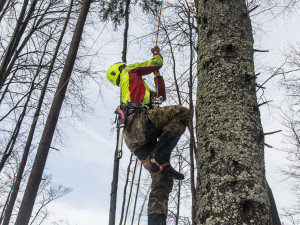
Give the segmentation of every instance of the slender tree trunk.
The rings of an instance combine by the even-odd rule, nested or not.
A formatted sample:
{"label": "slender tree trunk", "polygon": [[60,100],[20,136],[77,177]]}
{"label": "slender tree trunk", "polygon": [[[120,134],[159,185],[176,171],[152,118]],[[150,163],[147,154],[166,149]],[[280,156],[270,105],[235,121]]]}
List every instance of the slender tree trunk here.
{"label": "slender tree trunk", "polygon": [[57,43],[56,48],[51,61],[44,83],[40,96],[39,100],[33,119],[31,126],[26,143],[23,153],[22,159],[20,164],[19,167],[15,183],[14,184],[12,193],[9,200],[9,203],[5,211],[5,216],[2,225],[8,225],[10,220],[13,209],[19,190],[25,168],[27,161],[35,130],[42,106],[47,88],[50,77],[55,63],[56,58],[64,36],[69,20],[73,5],[73,0],[71,0],[67,16],[59,39]]}
{"label": "slender tree trunk", "polygon": [[92,0],[84,0],[82,4],[82,8],[79,16],[73,36],[68,54],[65,64],[57,89],[55,96],[52,103],[46,123],[40,143],[38,148],[37,153],[28,182],[21,205],[19,211],[15,225],[28,225],[33,208],[33,207],[37,194],[38,190],[42,177],[43,172],[46,162],[49,150],[54,133],[67,88],[70,77],[72,72],[79,46],[84,26],[86,19]]}
{"label": "slender tree trunk", "polygon": [[[119,135],[121,135],[118,128],[117,135],[116,148],[115,152],[114,161],[113,173],[113,177],[111,185],[110,203],[109,220],[109,225],[115,225],[115,218],[117,199],[118,180],[119,172],[119,167],[120,159],[118,151],[118,147]],[[123,44],[122,61],[125,62],[128,60],[126,58],[127,54],[128,36],[129,22],[130,0],[126,0],[125,17],[125,26],[123,36]],[[120,105],[121,103],[121,92],[120,94]],[[123,216],[123,210],[122,212],[122,218]]]}
{"label": "slender tree trunk", "polygon": [[128,212],[130,205],[132,193],[133,186],[135,178],[136,169],[138,161],[138,159],[136,159],[133,173],[131,183],[129,197],[127,203],[126,212],[125,214],[124,225],[126,225],[127,220]]}
{"label": "slender tree trunk", "polygon": [[115,215],[116,211],[117,195],[118,184],[119,172],[119,166],[120,158],[118,150],[118,142],[120,133],[118,128],[117,137],[116,149],[115,151],[114,158],[113,177],[111,185],[110,204],[109,221],[109,225],[115,225]]}
{"label": "slender tree trunk", "polygon": [[0,3],[0,21],[1,23],[2,19],[4,16],[9,7],[11,7],[10,2],[11,4],[11,0],[7,2],[7,3],[6,5],[6,0],[1,0]]}
{"label": "slender tree trunk", "polygon": [[126,2],[125,15],[125,25],[123,37],[123,45],[122,60],[123,62],[127,62],[127,57],[126,59],[127,54],[128,38],[129,22],[130,5],[131,0],[127,0]]}
{"label": "slender tree trunk", "polygon": [[26,9],[28,5],[28,0],[25,0],[19,17],[15,28],[14,33],[12,36],[9,44],[5,51],[5,53],[0,66],[0,90],[3,86],[8,74],[6,70],[8,66],[12,56],[17,48],[18,45],[22,37],[34,11],[37,3],[37,0],[33,0],[31,4],[30,8],[26,17],[25,16]]}
{"label": "slender tree trunk", "polygon": [[0,3],[0,13],[4,7],[6,3],[6,0],[1,0]]}
{"label": "slender tree trunk", "polygon": [[[178,183],[178,187],[177,200],[177,208],[175,220],[175,225],[178,225],[179,223],[180,208],[181,188],[181,182],[179,179]],[[181,164],[182,157],[180,153],[179,154],[179,160],[178,158],[179,162],[178,161],[179,165],[179,173],[181,173],[181,169],[182,163]]]}
{"label": "slender tree trunk", "polygon": [[123,193],[123,198],[122,207],[120,220],[119,225],[122,225],[124,214],[125,209],[126,197],[127,185],[128,187],[130,172],[132,170],[130,170],[132,162],[133,156],[133,154],[131,154],[129,163],[127,169],[127,174],[124,188]]}
{"label": "slender tree trunk", "polygon": [[147,194],[144,196],[143,203],[141,207],[141,209],[139,215],[138,221],[138,225],[140,224],[140,222],[143,212],[146,201],[148,198],[149,193],[150,193],[151,188],[150,185],[147,191]]}
{"label": "slender tree trunk", "polygon": [[[13,133],[10,140],[7,145],[0,162],[0,173],[2,170],[6,162],[13,152],[14,146],[18,138],[21,128],[22,124],[27,112],[27,108],[31,98],[31,96],[35,88],[35,81],[39,74],[41,69],[41,65],[46,51],[44,48],[44,54],[41,58],[41,59],[39,63],[39,68],[36,72],[36,74],[35,74],[28,92],[24,97],[24,99],[27,94],[27,98],[25,103],[23,107],[22,113],[21,113],[17,122]],[[46,49],[47,45],[47,44],[46,43],[45,47]]]}
{"label": "slender tree trunk", "polygon": [[[22,42],[19,47],[17,46],[15,46],[14,52],[11,52],[10,54],[10,58],[8,63],[6,66],[4,74],[4,79],[6,80],[15,64],[15,63],[19,57],[20,54],[26,45],[29,41],[32,36],[37,30],[37,29],[41,29],[40,25],[44,19],[51,6],[51,2],[50,2],[45,10],[45,12],[38,18],[36,18],[36,20],[34,23],[34,24],[27,35],[22,41]],[[30,19],[29,17],[28,20]],[[18,44],[19,46],[19,41]]]}
{"label": "slender tree trunk", "polygon": [[1,225],[4,217],[5,211],[7,209],[9,202],[9,200],[13,190],[13,188],[12,186],[7,196],[7,198],[4,205],[2,206],[2,210],[0,218],[0,223]]}
{"label": "slender tree trunk", "polygon": [[253,40],[251,23],[244,0],[227,1],[213,0],[199,0],[198,9],[199,26],[198,55],[198,65],[197,122],[198,151],[196,156],[198,177],[196,211],[196,224],[256,224],[271,225],[270,207],[265,176],[264,151],[264,137],[256,95],[256,85],[253,58]]}
{"label": "slender tree trunk", "polygon": [[132,219],[131,225],[134,225],[134,221],[136,209],[137,202],[138,196],[140,185],[141,176],[143,164],[141,162],[140,165],[140,169],[138,179],[138,181],[136,189],[136,193],[135,198],[134,207]]}
{"label": "slender tree trunk", "polygon": [[[192,38],[193,36],[193,31],[191,19],[191,14],[189,6],[187,1],[186,0],[186,5],[188,9],[188,16],[189,36],[190,58],[189,79],[189,108],[191,112],[191,119],[189,128],[190,136],[190,141],[189,145],[190,151],[190,162],[191,190],[192,206],[195,206],[194,205],[196,201],[195,174],[194,169],[195,171],[194,158],[194,152],[196,148],[194,130],[193,120],[194,118],[194,113],[193,86],[194,81],[193,70],[193,64],[194,56],[193,45],[194,43]],[[195,224],[195,208],[196,207],[191,207],[191,215],[192,224]]]}

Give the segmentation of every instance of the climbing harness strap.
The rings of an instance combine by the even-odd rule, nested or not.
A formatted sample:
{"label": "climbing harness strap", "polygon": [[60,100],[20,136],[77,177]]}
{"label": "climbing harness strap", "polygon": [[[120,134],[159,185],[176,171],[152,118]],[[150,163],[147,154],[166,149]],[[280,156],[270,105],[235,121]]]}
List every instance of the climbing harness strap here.
{"label": "climbing harness strap", "polygon": [[159,174],[163,171],[163,167],[164,167],[170,164],[169,162],[162,164],[163,165],[158,164],[156,160],[154,159],[152,159],[149,161],[155,164],[159,167],[159,171],[156,172],[151,175],[155,175],[154,176]]}
{"label": "climbing harness strap", "polygon": [[143,163],[147,163],[151,162],[155,164],[159,167],[159,171],[156,172],[151,175],[155,175],[154,176],[159,174],[163,171],[163,167],[164,167],[170,164],[169,162],[162,164],[163,165],[158,164],[156,160],[154,159],[149,160],[151,161],[147,160],[140,160],[142,164]]}
{"label": "climbing harness strap", "polygon": [[149,112],[150,106],[145,104],[131,103],[127,102],[126,104],[122,104],[120,107],[122,108],[125,113],[126,120],[131,114],[135,113],[128,124],[126,124],[126,129],[129,133],[131,131],[132,127],[133,124],[136,118],[138,117],[139,113],[142,113],[142,119],[143,131],[145,132],[147,129],[147,124],[148,120],[146,112],[147,114],[148,110]]}
{"label": "climbing harness strap", "polygon": [[140,160],[141,163],[152,163],[156,164],[159,168],[159,171],[158,171],[154,173],[152,173],[153,176],[154,174],[154,176],[159,174],[163,171],[163,167],[167,166],[171,163],[168,162],[160,165],[156,160],[152,158],[153,159],[147,160]]}

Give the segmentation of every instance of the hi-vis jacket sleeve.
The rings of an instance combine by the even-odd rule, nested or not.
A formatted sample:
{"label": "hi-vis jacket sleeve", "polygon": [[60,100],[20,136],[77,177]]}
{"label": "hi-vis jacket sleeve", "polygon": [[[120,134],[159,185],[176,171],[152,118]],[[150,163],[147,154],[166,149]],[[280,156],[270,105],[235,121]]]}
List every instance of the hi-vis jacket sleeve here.
{"label": "hi-vis jacket sleeve", "polygon": [[166,93],[164,80],[162,76],[155,76],[154,78],[155,86],[156,88],[155,93],[152,94],[152,97],[162,96],[163,97],[163,101],[167,100],[166,99]]}
{"label": "hi-vis jacket sleeve", "polygon": [[159,53],[155,53],[152,59],[150,60],[139,63],[135,63],[128,66],[129,74],[130,75],[136,75],[140,76],[147,75],[151,73],[159,70],[163,65],[163,58]]}

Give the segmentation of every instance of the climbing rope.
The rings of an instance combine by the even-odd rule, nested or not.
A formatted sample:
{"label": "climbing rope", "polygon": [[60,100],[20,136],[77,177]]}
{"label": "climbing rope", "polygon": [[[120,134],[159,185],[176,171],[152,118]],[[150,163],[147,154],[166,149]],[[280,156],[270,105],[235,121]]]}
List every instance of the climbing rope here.
{"label": "climbing rope", "polygon": [[156,38],[156,45],[157,47],[158,37],[160,25],[160,20],[162,12],[162,10],[163,0],[161,2],[159,17],[158,20],[158,26]]}
{"label": "climbing rope", "polygon": [[[161,0],[160,10],[158,20],[158,25],[156,37],[156,45],[157,47],[158,37],[160,25],[160,20],[162,12],[162,10],[163,0]],[[158,79],[156,83],[157,84],[156,87],[157,85],[157,90],[156,90],[157,92],[156,96],[158,99],[159,95],[158,97]],[[155,72],[155,76],[158,76],[159,73],[157,72]]]}

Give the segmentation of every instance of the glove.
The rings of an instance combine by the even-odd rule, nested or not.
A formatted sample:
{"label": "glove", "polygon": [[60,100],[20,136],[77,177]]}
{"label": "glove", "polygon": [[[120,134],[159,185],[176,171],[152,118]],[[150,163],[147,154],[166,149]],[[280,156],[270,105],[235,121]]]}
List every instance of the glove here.
{"label": "glove", "polygon": [[160,48],[157,46],[155,46],[155,47],[151,49],[151,51],[154,55],[155,52],[157,52],[159,53],[160,52]]}

